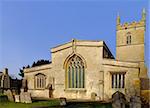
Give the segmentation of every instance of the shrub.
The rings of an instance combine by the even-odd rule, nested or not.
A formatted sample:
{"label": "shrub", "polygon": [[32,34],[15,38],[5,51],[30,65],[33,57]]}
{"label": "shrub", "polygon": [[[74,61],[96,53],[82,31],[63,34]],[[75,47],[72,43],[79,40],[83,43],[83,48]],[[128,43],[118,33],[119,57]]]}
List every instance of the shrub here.
{"label": "shrub", "polygon": [[2,94],[0,94],[0,102],[4,102],[8,101],[8,99],[6,95]]}

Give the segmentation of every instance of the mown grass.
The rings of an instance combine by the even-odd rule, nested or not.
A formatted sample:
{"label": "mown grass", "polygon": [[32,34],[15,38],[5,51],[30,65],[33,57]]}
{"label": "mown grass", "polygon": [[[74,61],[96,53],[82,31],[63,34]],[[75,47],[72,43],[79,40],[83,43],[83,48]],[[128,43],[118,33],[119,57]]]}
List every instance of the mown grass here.
{"label": "mown grass", "polygon": [[32,103],[26,104],[27,103],[22,103],[8,102],[10,101],[4,102],[0,102],[0,108],[30,108],[43,107],[57,106],[59,105],[59,101],[57,100],[47,100],[45,101],[36,101]]}
{"label": "mown grass", "polygon": [[83,102],[79,103],[81,102],[73,102],[66,104],[68,105],[64,107],[60,107],[59,104],[59,100],[47,100],[43,101],[36,101],[30,104],[21,103],[9,102],[4,102],[0,103],[0,108],[52,108],[50,107],[55,108],[112,108],[111,104],[102,104],[93,102],[91,103],[86,102],[82,103]]}
{"label": "mown grass", "polygon": [[33,100],[33,103],[28,104],[24,103],[21,103],[9,102],[6,95],[2,95],[1,93],[0,98],[0,108],[50,108],[52,107],[55,108],[53,107],[58,108],[112,108],[111,104],[109,103],[92,102],[68,102],[66,106],[64,107],[60,107],[59,103],[60,101],[59,99],[47,100]]}

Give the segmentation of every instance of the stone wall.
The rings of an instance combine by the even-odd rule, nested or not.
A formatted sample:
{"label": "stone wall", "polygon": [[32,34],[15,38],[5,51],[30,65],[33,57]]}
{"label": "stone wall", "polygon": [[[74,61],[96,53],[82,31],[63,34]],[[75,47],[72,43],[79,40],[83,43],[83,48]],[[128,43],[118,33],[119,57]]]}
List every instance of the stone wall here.
{"label": "stone wall", "polygon": [[[133,85],[134,80],[138,78],[139,72],[138,64],[137,63],[133,63],[121,62],[113,60],[106,60],[106,58],[103,62],[104,76],[105,76],[104,79],[104,100],[107,100],[111,98],[112,94],[116,92],[116,91],[120,91],[121,92],[127,96],[128,95],[130,96],[134,94],[135,91],[134,90],[132,91],[130,90]],[[111,73],[114,73],[112,72],[119,73],[125,72],[125,87],[123,88],[112,88],[112,78]]]}
{"label": "stone wall", "polygon": [[[91,94],[92,92],[96,92],[98,96],[99,87],[98,89],[99,78],[99,74],[100,68],[101,70],[100,64],[102,60],[103,48],[103,42],[101,41],[78,41],[77,39],[75,52],[73,52],[73,48],[71,43],[69,43],[63,46],[61,46],[54,48],[51,50],[52,54],[52,62],[53,72],[55,72],[55,84],[54,97],[58,97],[56,98],[63,97],[75,99],[89,99],[91,98]],[[81,89],[75,89],[69,90],[66,88],[65,87],[65,69],[63,66],[66,59],[67,58],[74,54],[76,54],[85,60],[82,61],[85,61],[85,88]]]}

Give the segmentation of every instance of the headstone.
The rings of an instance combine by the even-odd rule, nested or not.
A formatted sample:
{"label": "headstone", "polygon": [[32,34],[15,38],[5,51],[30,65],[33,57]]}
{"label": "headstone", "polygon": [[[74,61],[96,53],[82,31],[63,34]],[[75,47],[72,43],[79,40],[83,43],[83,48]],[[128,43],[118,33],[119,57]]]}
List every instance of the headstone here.
{"label": "headstone", "polygon": [[23,103],[32,103],[31,96],[32,95],[28,92],[21,92],[20,95],[20,102]]}
{"label": "headstone", "polygon": [[20,102],[20,95],[15,95],[15,102]]}
{"label": "headstone", "polygon": [[21,92],[20,95],[20,102],[23,103],[25,102],[24,93],[25,92]]}
{"label": "headstone", "polygon": [[92,100],[96,100],[96,98],[97,94],[94,92],[91,93],[91,98]]}
{"label": "headstone", "polygon": [[102,99],[98,96],[96,96],[95,100],[98,101]]}
{"label": "headstone", "polygon": [[115,108],[125,108],[126,100],[124,94],[118,91],[116,92],[112,95],[112,107]]}
{"label": "headstone", "polygon": [[66,102],[66,98],[61,97],[60,100],[60,104],[61,106],[65,106],[67,103]]}
{"label": "headstone", "polygon": [[15,97],[16,93],[15,89],[12,89],[12,93]]}
{"label": "headstone", "polygon": [[141,108],[141,98],[138,96],[132,96],[130,99],[130,108]]}
{"label": "headstone", "polygon": [[27,92],[25,92],[24,95],[25,99],[25,103],[32,103],[31,96],[31,94]]}
{"label": "headstone", "polygon": [[24,92],[24,89],[22,88],[20,89],[21,93]]}
{"label": "headstone", "polygon": [[7,95],[9,101],[14,102],[14,98],[12,93],[11,90],[7,90],[8,91],[5,91],[6,96]]}

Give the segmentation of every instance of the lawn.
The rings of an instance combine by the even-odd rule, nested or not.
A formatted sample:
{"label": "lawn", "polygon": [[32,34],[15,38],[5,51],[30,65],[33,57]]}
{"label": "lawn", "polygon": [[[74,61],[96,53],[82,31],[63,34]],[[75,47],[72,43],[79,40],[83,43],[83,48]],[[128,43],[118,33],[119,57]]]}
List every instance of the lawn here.
{"label": "lawn", "polygon": [[112,104],[103,104],[92,102],[93,103],[87,102],[89,103],[85,102],[73,102],[66,104],[68,105],[64,107],[60,107],[59,104],[59,100],[47,100],[43,101],[34,101],[33,103],[29,104],[18,103],[10,102],[0,102],[0,108],[112,108],[111,105]]}
{"label": "lawn", "polygon": [[111,104],[109,103],[92,102],[67,102],[67,105],[64,107],[60,107],[59,102],[60,102],[59,99],[47,100],[33,100],[33,103],[28,104],[22,103],[9,102],[6,95],[1,95],[0,93],[0,108],[112,108]]}
{"label": "lawn", "polygon": [[8,102],[0,102],[0,108],[34,108],[38,107],[45,108],[52,106],[58,106],[59,105],[59,101],[57,100],[49,100],[45,101],[36,101],[32,103],[28,104],[22,103]]}

